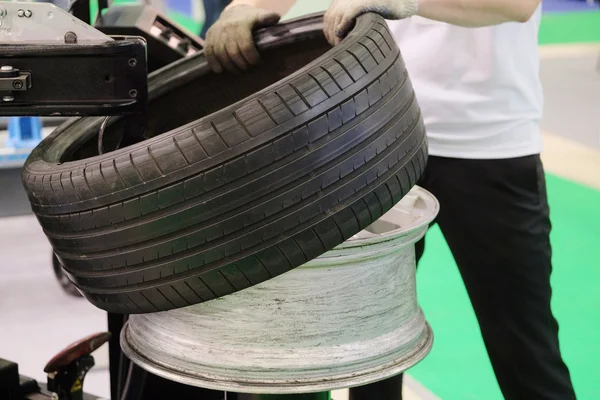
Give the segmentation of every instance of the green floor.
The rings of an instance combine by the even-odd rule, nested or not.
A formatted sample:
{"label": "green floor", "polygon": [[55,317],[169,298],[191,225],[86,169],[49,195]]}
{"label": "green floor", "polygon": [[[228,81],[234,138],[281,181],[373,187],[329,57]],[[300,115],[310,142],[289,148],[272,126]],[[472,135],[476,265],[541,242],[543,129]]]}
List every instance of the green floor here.
{"label": "green floor", "polygon": [[542,22],[540,26],[539,39],[539,44],[587,43],[600,41],[600,12],[596,13],[590,12],[571,12],[569,13],[558,13],[544,14],[542,18]]}
{"label": "green floor", "polygon": [[[600,399],[600,388],[597,362],[600,358],[600,301],[598,289],[600,278],[600,211],[600,192],[554,177],[548,176],[548,187],[553,226],[554,273],[553,278],[554,297],[553,308],[560,325],[560,338],[565,359],[571,371],[578,398],[586,400]],[[439,230],[436,226],[428,234],[427,248],[418,272],[418,290],[419,300],[435,333],[434,350],[420,365],[411,370],[411,374],[426,387],[444,400],[494,400],[502,398],[485,351],[476,320],[456,266]]]}

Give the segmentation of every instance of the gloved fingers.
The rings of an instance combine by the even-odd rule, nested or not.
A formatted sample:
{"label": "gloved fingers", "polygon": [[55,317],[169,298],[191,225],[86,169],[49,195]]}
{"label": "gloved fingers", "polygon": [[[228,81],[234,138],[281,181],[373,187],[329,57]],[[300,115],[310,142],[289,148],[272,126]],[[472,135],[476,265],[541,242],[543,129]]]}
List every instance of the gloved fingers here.
{"label": "gloved fingers", "polygon": [[364,12],[361,8],[351,8],[346,10],[340,17],[336,22],[335,35],[338,43],[345,38],[350,31],[354,28],[356,22],[356,18]]}
{"label": "gloved fingers", "polygon": [[337,27],[339,23],[339,22],[344,14],[344,10],[340,7],[339,6],[335,13],[332,20],[329,35],[330,35],[330,39],[333,45],[337,45],[340,42],[337,37]]}
{"label": "gloved fingers", "polygon": [[323,32],[326,39],[331,45],[335,45],[334,36],[332,36],[332,32],[334,32],[335,20],[337,13],[337,1],[334,1],[332,5],[329,7],[324,16]]}
{"label": "gloved fingers", "polygon": [[260,56],[253,41],[252,32],[254,28],[276,24],[280,18],[279,14],[247,5],[235,5],[224,10],[220,18],[207,32],[205,43],[205,53],[208,64],[214,72],[218,73],[224,70],[232,72],[239,72],[239,70],[246,70],[250,65],[258,63]]}
{"label": "gloved fingers", "polygon": [[246,70],[252,65],[258,64],[260,60],[260,55],[256,47],[252,33],[254,29],[274,25],[281,19],[279,14],[263,10],[258,10],[254,15],[248,14],[245,23],[239,23],[230,26],[223,33],[223,37],[219,39],[225,44],[225,50],[228,56],[219,59],[226,70],[233,72],[237,72]]}
{"label": "gloved fingers", "polygon": [[225,46],[225,49],[230,59],[236,68],[235,72],[239,72],[239,70],[244,71],[248,69],[249,65],[242,52],[238,44],[237,40],[228,40]]}
{"label": "gloved fingers", "polygon": [[277,13],[265,10],[261,10],[258,15],[255,24],[252,28],[257,28],[266,27],[274,25],[278,23],[282,15],[277,14]]}
{"label": "gloved fingers", "polygon": [[217,58],[215,53],[213,44],[215,41],[210,37],[214,34],[214,30],[209,29],[207,32],[204,51],[207,62],[211,69],[215,73],[220,73],[224,70]]}
{"label": "gloved fingers", "polygon": [[233,39],[234,41],[235,49],[237,49],[237,44],[234,39],[229,35],[227,30],[220,31],[221,37],[215,45],[214,52],[216,58],[222,67],[226,70],[230,72],[235,73],[239,71],[235,66],[228,51],[227,52],[227,47],[232,48],[232,46],[229,42]]}
{"label": "gloved fingers", "polygon": [[336,45],[340,43],[341,41],[345,36],[346,35],[340,36],[340,33],[339,28],[341,23],[346,17],[347,12],[346,11],[338,14],[334,22],[332,35],[334,41]]}
{"label": "gloved fingers", "polygon": [[244,59],[249,65],[255,65],[259,63],[260,59],[260,55],[256,47],[252,33],[251,29],[248,27],[244,27],[240,26],[236,31],[237,45],[239,51],[241,55]]}
{"label": "gloved fingers", "polygon": [[258,28],[271,26],[277,24],[281,17],[279,14],[264,10],[259,10],[254,22],[251,27],[241,27],[237,30],[236,34],[239,50],[249,65],[255,65],[259,63],[260,59],[260,55],[257,49],[253,35],[253,31]]}

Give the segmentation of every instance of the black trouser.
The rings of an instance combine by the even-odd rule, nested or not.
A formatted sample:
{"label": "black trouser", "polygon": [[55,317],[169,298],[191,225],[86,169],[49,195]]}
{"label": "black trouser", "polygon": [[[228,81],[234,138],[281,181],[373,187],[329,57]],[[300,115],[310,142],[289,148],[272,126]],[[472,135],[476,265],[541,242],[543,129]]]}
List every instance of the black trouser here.
{"label": "black trouser", "polygon": [[[456,261],[478,320],[483,338],[500,387],[505,398],[509,400],[559,400],[575,399],[569,372],[561,357],[558,338],[558,325],[550,309],[551,295],[550,277],[552,268],[549,235],[551,228],[543,168],[539,156],[497,160],[472,160],[431,157],[419,185],[432,193],[439,200],[441,209],[436,221],[439,225]],[[401,399],[402,376],[398,376],[384,381],[351,390],[350,400]],[[424,240],[417,244],[417,258],[423,254]],[[455,383],[469,385],[468,376],[465,381]]]}

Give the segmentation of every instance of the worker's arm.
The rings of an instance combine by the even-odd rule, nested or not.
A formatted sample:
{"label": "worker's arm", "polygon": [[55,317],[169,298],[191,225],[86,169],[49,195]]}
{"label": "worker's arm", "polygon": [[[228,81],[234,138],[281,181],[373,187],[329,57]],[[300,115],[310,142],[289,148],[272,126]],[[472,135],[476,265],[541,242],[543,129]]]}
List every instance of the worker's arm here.
{"label": "worker's arm", "polygon": [[325,17],[325,34],[330,42],[334,44],[339,42],[352,28],[357,17],[367,12],[374,12],[380,14],[388,19],[401,19],[416,15],[426,18],[466,27],[477,27],[494,25],[506,22],[525,22],[531,17],[540,3],[540,0],[334,0]]}
{"label": "worker's arm", "polygon": [[525,22],[529,20],[540,3],[540,0],[419,0],[418,15],[423,17],[456,25],[468,27],[477,27],[494,25],[506,22]]}
{"label": "worker's arm", "polygon": [[219,73],[225,69],[232,72],[245,69],[259,62],[260,57],[253,40],[252,31],[259,28],[276,24],[279,20],[294,4],[296,0],[233,0],[223,11],[218,21],[207,31],[205,45],[205,52],[208,63],[213,71]]}
{"label": "worker's arm", "polygon": [[280,15],[286,14],[292,7],[295,4],[296,0],[233,0],[225,9],[238,5],[246,5],[254,7],[263,9],[274,12]]}

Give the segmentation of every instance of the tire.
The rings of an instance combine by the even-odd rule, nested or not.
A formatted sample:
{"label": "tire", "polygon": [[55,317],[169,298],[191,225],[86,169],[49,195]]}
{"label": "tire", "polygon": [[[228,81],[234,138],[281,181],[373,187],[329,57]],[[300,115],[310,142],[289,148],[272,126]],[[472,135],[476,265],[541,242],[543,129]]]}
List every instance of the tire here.
{"label": "tire", "polygon": [[64,291],[66,293],[71,296],[81,298],[82,296],[80,292],[78,291],[76,286],[70,280],[67,275],[63,272],[61,264],[56,255],[52,253],[53,270],[58,283]]}
{"label": "tire", "polygon": [[[423,171],[427,156],[427,142],[419,108],[400,53],[381,17],[373,14],[362,15],[348,38],[332,50],[322,35],[322,15],[309,16],[263,30],[257,39],[263,56],[263,65],[244,74],[210,74],[202,52],[173,64],[150,75],[148,123],[151,138],[98,156],[96,142],[101,118],[74,119],[60,127],[31,153],[22,175],[32,208],[69,277],[91,303],[107,311],[119,313],[147,313],[183,307],[227,295],[280,275],[330,250],[377,220],[412,188]],[[127,130],[128,117],[110,123],[105,133],[105,148],[113,148]]]}

